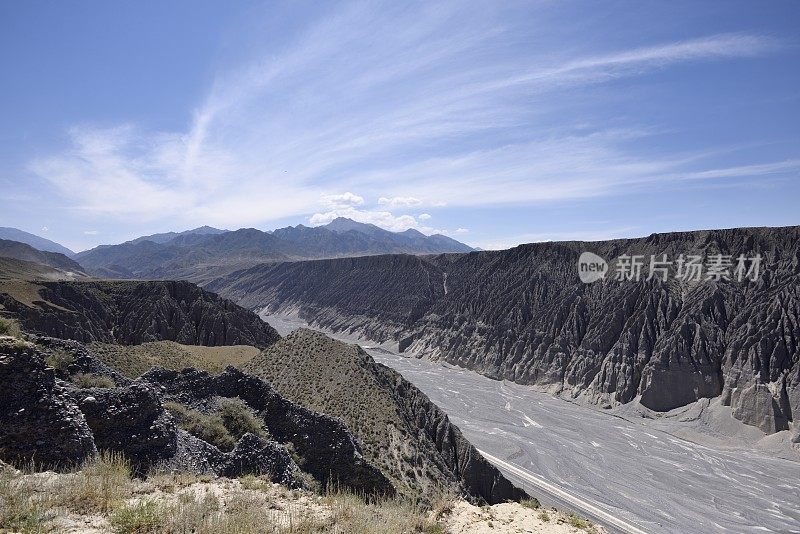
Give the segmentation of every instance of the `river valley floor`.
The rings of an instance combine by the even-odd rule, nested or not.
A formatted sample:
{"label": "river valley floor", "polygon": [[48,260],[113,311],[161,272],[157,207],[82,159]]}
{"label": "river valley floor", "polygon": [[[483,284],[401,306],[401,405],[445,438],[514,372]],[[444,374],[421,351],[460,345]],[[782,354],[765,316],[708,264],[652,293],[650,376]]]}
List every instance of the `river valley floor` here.
{"label": "river valley floor", "polygon": [[[514,383],[497,381],[458,367],[399,354],[389,345],[378,346],[357,338],[325,332],[334,337],[362,345],[375,360],[398,371],[439,405],[472,443],[509,478],[546,504],[587,516],[606,527],[610,532],[697,533],[724,532],[800,532],[800,464],[781,442],[776,451],[717,446],[711,437],[700,444],[678,436],[683,434],[698,437],[691,424],[645,417],[630,407],[612,411],[591,408]],[[307,324],[294,316],[261,316],[283,334]],[[695,406],[686,410],[684,420],[694,420],[690,410],[703,411]]]}

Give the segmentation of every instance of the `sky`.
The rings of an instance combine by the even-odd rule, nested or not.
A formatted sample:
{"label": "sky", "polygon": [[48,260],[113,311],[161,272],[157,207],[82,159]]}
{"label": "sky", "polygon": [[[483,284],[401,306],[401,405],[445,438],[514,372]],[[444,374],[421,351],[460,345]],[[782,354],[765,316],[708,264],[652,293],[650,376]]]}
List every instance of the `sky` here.
{"label": "sky", "polygon": [[208,225],[229,229],[253,227],[265,230],[294,224],[320,225],[340,215],[390,229],[443,233],[479,248],[505,248],[532,241],[634,237],[658,232],[745,226],[800,225],[800,2],[567,1],[281,2],[179,0],[140,2],[7,0],[0,7],[0,226],[12,226],[55,240],[77,251],[149,234]]}

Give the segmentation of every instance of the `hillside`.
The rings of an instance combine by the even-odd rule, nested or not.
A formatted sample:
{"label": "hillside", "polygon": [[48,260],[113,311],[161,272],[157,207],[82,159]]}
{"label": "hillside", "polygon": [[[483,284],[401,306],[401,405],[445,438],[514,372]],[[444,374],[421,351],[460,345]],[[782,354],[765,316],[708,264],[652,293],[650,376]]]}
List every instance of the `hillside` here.
{"label": "hillside", "polygon": [[72,259],[61,253],[39,250],[25,243],[3,239],[0,239],[0,256],[31,262],[55,268],[66,273],[73,273],[77,275],[84,275],[84,268]]}
{"label": "hillside", "polygon": [[180,279],[205,283],[225,274],[266,262],[292,261],[314,258],[327,258],[396,253],[421,254],[466,251],[471,250],[468,246],[441,235],[427,236],[413,230],[396,233],[346,219],[337,219],[328,225],[312,228],[301,225],[279,229],[270,233],[251,228],[227,232],[209,228],[202,228],[180,233],[170,233],[147,236],[117,245],[105,245],[79,253],[76,257],[89,272],[97,277],[152,279]]}
{"label": "hillside", "polygon": [[212,293],[207,292],[188,282],[112,282],[91,281],[81,282],[36,282],[8,281],[0,283],[0,304],[5,314],[17,319],[25,331],[79,341],[130,344],[167,340],[190,345],[249,345],[265,347],[278,339],[277,333],[253,313]]}
{"label": "hillside", "polygon": [[0,280],[31,280],[35,279],[54,280],[59,280],[72,279],[76,278],[74,273],[68,273],[52,267],[33,262],[0,256]]}
{"label": "hillside", "polygon": [[[337,331],[359,332],[375,340],[397,340],[402,350],[466,367],[495,378],[536,385],[572,397],[608,407],[637,400],[649,408],[663,412],[705,397],[720,397],[737,419],[771,433],[792,428],[800,409],[800,227],[743,229],[657,234],[645,238],[586,243],[576,242],[530,244],[503,251],[414,258],[397,255],[262,265],[220,279],[207,286],[252,309],[299,311],[300,316],[314,324]],[[756,281],[716,280],[689,281],[676,279],[673,265],[669,280],[651,279],[616,281],[613,259],[625,254],[677,258],[679,254],[708,256],[716,253],[762,257],[761,273]],[[578,280],[577,261],[582,251],[590,251],[612,261],[609,277],[589,285]]]}
{"label": "hillside", "polygon": [[439,487],[464,490],[474,497],[493,504],[525,497],[497,469],[487,462],[449,421],[448,417],[421,392],[398,373],[373,361],[360,347],[334,340],[318,332],[301,329],[290,334],[244,366],[244,371],[265,379],[287,398],[316,410],[341,418],[362,442],[365,458],[379,468],[392,482],[400,492],[411,496],[429,494]]}
{"label": "hillside", "polygon": [[0,227],[0,239],[20,242],[31,246],[41,251],[52,252],[62,254],[66,256],[71,257],[75,255],[73,251],[55,242],[37,235],[29,233],[13,227]]}

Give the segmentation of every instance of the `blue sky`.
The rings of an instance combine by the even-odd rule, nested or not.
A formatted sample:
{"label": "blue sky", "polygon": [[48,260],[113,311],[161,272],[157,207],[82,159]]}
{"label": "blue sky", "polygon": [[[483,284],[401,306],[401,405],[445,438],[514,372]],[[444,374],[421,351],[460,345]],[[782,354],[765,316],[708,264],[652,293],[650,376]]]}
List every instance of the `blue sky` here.
{"label": "blue sky", "polygon": [[155,232],[200,226],[273,228],[290,224],[322,224],[340,215],[398,230],[440,231],[476,246],[494,249],[531,241],[639,236],[654,232],[722,227],[800,224],[800,2],[311,2],[59,2],[11,1],[0,3],[0,206],[0,226],[16,226],[79,250]]}

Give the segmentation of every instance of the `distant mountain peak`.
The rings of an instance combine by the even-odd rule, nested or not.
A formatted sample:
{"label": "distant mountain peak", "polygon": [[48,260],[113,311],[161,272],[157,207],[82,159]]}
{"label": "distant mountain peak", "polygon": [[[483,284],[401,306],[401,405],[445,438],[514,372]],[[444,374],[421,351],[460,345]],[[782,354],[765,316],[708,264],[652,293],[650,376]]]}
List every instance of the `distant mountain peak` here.
{"label": "distant mountain peak", "polygon": [[340,233],[351,231],[355,231],[372,235],[377,231],[389,232],[373,224],[367,223],[363,223],[344,217],[338,217],[323,227],[335,232]]}

